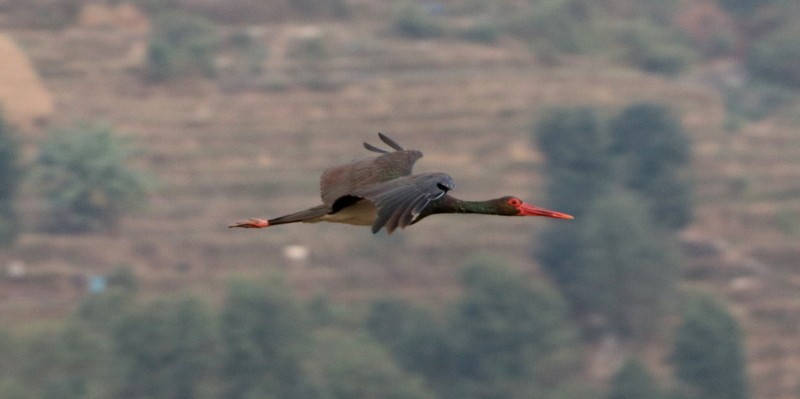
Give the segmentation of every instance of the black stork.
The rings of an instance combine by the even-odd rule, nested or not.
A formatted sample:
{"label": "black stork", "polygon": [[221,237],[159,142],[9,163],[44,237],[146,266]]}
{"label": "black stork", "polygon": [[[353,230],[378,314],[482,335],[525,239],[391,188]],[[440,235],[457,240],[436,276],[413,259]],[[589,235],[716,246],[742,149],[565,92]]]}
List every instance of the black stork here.
{"label": "black stork", "polygon": [[371,226],[374,234],[385,227],[389,235],[395,230],[418,222],[429,215],[448,213],[481,214],[509,216],[540,216],[563,219],[574,219],[571,215],[541,208],[524,202],[517,197],[509,196],[483,201],[467,201],[454,198],[447,193],[455,187],[452,177],[444,173],[411,174],[414,163],[423,155],[418,150],[406,150],[384,134],[378,133],[380,139],[394,151],[388,151],[364,142],[365,148],[381,155],[329,168],[322,173],[320,184],[322,204],[308,209],[272,219],[251,219],[233,224],[228,227],[259,228],[298,222],[329,222]]}

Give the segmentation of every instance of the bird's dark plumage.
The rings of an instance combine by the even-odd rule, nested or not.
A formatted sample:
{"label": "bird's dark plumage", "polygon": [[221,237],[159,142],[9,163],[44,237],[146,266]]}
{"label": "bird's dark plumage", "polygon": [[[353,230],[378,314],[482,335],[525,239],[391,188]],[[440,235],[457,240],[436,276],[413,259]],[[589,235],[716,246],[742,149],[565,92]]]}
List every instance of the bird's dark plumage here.
{"label": "bird's dark plumage", "polygon": [[422,157],[422,152],[414,150],[406,150],[380,132],[379,138],[396,151],[391,152],[381,149],[364,142],[365,149],[383,154],[378,156],[354,161],[350,163],[329,168],[323,172],[320,181],[320,193],[323,204],[330,206],[341,197],[353,194],[355,190],[379,183],[410,175],[415,162]]}
{"label": "bird's dark plumage", "polygon": [[446,194],[455,187],[452,177],[444,173],[411,174],[415,163],[423,154],[416,150],[407,150],[382,133],[378,133],[379,137],[393,152],[364,142],[364,148],[380,155],[329,168],[323,172],[320,181],[320,193],[322,204],[308,209],[273,219],[252,219],[234,224],[228,227],[240,227],[259,228],[288,223],[325,221],[359,225],[371,225],[374,234],[385,227],[389,235],[398,228],[404,228],[431,214],[442,213],[471,213],[515,216],[544,216],[556,218],[571,219],[569,215],[543,209],[524,203],[516,197],[506,197],[485,201],[462,201]]}
{"label": "bird's dark plumage", "polygon": [[429,173],[402,177],[365,187],[354,191],[353,195],[370,201],[377,209],[377,217],[372,227],[373,234],[385,226],[390,234],[397,228],[404,228],[415,220],[429,203],[442,197],[450,190],[454,188],[453,180],[449,175],[442,173]]}

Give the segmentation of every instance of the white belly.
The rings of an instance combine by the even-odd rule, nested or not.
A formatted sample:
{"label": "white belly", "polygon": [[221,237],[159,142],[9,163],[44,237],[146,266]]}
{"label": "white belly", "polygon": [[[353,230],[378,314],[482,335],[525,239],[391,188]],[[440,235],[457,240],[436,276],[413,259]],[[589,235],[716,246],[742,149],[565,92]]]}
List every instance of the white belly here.
{"label": "white belly", "polygon": [[374,222],[377,216],[377,211],[373,204],[370,201],[362,200],[350,206],[345,208],[334,214],[327,214],[314,221],[320,221],[358,225],[371,226]]}

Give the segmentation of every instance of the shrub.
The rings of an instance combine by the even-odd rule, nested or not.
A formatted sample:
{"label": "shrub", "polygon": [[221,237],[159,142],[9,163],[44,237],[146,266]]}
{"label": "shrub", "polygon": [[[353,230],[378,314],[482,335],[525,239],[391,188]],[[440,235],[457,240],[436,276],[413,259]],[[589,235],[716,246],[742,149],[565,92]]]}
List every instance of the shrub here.
{"label": "shrub", "polygon": [[668,30],[648,23],[644,22],[631,24],[620,33],[619,39],[623,47],[623,59],[628,63],[648,72],[657,73],[669,76],[674,76],[685,70],[695,56],[690,47],[680,36]]}
{"label": "shrub", "polygon": [[792,23],[787,25],[760,39],[753,45],[748,55],[747,61],[748,67],[755,76],[778,84],[800,88],[800,25]]}
{"label": "shrub", "polygon": [[545,47],[568,53],[577,53],[586,51],[594,46],[597,35],[592,34],[592,24],[588,16],[581,12],[582,8],[569,0],[546,0],[533,3],[510,17],[510,32],[527,41],[534,48]]}
{"label": "shrub", "polygon": [[54,232],[82,232],[114,228],[122,216],[143,205],[150,185],[144,175],[126,165],[133,151],[125,142],[114,136],[112,128],[102,125],[82,124],[75,127],[54,130],[42,145],[37,159],[33,177],[35,185],[43,194],[49,206],[49,218],[45,227]]}
{"label": "shrub", "polygon": [[783,107],[793,102],[797,97],[797,93],[789,86],[784,85],[776,81],[757,80],[748,82],[742,86],[725,91],[725,102],[727,114],[733,130],[737,127],[736,123],[745,120],[762,120]]}
{"label": "shrub", "polygon": [[653,377],[645,365],[640,360],[633,358],[629,358],[615,374],[611,382],[611,389],[605,399],[642,399],[647,398],[652,399],[656,399],[662,396]]}
{"label": "shrub", "polygon": [[488,44],[495,43],[502,33],[502,27],[494,21],[476,21],[459,32],[458,35],[465,40],[478,43]]}
{"label": "shrub", "polygon": [[123,367],[123,381],[116,397],[181,398],[197,397],[210,383],[208,379],[215,367],[218,341],[211,313],[200,301],[189,299],[167,301],[163,300],[153,303],[140,310],[129,313],[120,323],[114,334],[114,342],[119,361]]}
{"label": "shrub", "polygon": [[6,2],[2,4],[2,11],[9,18],[6,23],[18,28],[59,30],[67,27],[75,22],[79,14],[84,3],[80,0],[31,0],[23,2]]}
{"label": "shrub", "polygon": [[719,0],[720,6],[729,12],[743,16],[751,15],[757,8],[766,4],[772,3],[776,0]]}
{"label": "shrub", "polygon": [[14,207],[14,202],[17,188],[21,179],[22,172],[18,165],[19,150],[18,145],[13,135],[11,126],[4,122],[2,114],[0,114],[0,246],[6,246],[12,244],[15,240],[19,233],[19,223],[17,214]]}
{"label": "shrub", "polygon": [[682,322],[676,334],[672,359],[677,377],[700,392],[704,398],[717,399],[745,399],[749,397],[746,378],[742,334],[738,324],[731,314],[721,305],[711,298],[704,295],[691,300],[684,312]]}
{"label": "shrub", "polygon": [[321,369],[322,378],[331,398],[372,398],[435,399],[434,395],[426,390],[421,379],[403,371],[381,345],[372,340],[368,335],[334,330],[328,330],[318,335],[314,353],[316,365]]}
{"label": "shrub", "polygon": [[402,36],[417,39],[431,38],[440,36],[444,34],[444,29],[441,22],[434,16],[430,15],[428,11],[422,6],[413,1],[406,1],[401,4],[394,10],[393,21],[393,26],[395,31]]}
{"label": "shrub", "polygon": [[340,18],[347,17],[350,13],[349,6],[345,0],[289,0],[288,3],[293,10],[306,18],[324,16],[330,16]]}
{"label": "shrub", "polygon": [[369,315],[366,320],[366,327],[375,338],[392,351],[399,364],[407,370],[419,373],[434,381],[440,380],[449,376],[452,367],[450,354],[451,350],[448,333],[443,326],[436,322],[430,314],[421,309],[414,308],[408,303],[392,299],[383,299],[371,303]]}
{"label": "shrub", "polygon": [[209,78],[215,74],[214,55],[218,39],[215,26],[208,20],[202,17],[175,11],[168,11],[158,15],[153,21],[153,33],[149,43],[147,56],[148,64],[148,75],[151,80],[158,81],[166,80],[188,75],[198,74]]}

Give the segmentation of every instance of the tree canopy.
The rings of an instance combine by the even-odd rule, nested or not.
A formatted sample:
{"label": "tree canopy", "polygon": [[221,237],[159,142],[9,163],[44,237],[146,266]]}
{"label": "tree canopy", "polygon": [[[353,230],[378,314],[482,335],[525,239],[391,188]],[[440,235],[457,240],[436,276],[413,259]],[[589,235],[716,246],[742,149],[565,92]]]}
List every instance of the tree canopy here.
{"label": "tree canopy", "polygon": [[17,214],[14,207],[14,201],[19,183],[22,175],[18,162],[19,154],[19,148],[10,125],[6,123],[0,111],[0,246],[4,246],[9,245],[14,242],[19,232],[19,223]]}
{"label": "tree canopy", "polygon": [[109,126],[83,123],[74,127],[54,130],[41,146],[33,174],[35,184],[45,197],[49,205],[50,216],[45,227],[53,231],[80,232],[114,228],[122,216],[143,205],[151,183],[143,174],[128,165],[134,149],[115,135]]}
{"label": "tree canopy", "polygon": [[741,330],[735,319],[723,306],[707,295],[702,295],[691,300],[683,313],[683,320],[676,333],[672,358],[675,368],[675,373],[677,377],[700,392],[704,398],[717,399],[744,399],[749,398],[745,368],[745,358],[743,350],[743,338]]}

